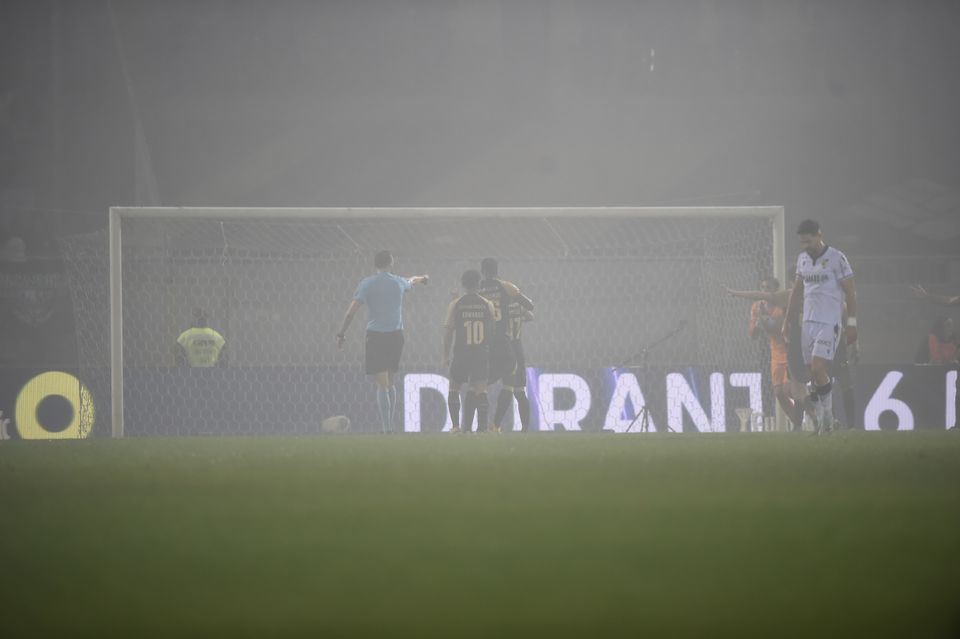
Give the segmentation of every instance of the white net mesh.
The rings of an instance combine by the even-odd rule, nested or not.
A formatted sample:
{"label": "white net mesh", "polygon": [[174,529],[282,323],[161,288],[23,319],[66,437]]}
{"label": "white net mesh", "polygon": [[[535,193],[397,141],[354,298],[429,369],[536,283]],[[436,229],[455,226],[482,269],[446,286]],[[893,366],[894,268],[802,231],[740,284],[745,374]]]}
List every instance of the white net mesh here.
{"label": "white net mesh", "polygon": [[[388,248],[397,257],[393,271],[402,275],[431,274],[431,283],[408,292],[404,307],[406,339],[400,373],[439,374],[443,314],[464,269],[477,268],[481,257],[497,257],[502,278],[515,282],[536,304],[536,320],[523,333],[528,366],[542,373],[594,374],[621,365],[642,364],[643,388],[652,409],[667,423],[667,400],[660,401],[669,372],[690,369],[728,374],[747,371],[766,372],[763,345],[747,337],[748,304],[725,296],[721,287],[752,288],[773,269],[773,220],[755,216],[683,216],[607,217],[601,209],[560,216],[433,217],[333,218],[284,219],[282,210],[263,212],[262,218],[123,217],[122,226],[124,434],[129,435],[316,433],[327,416],[347,415],[354,431],[378,430],[372,385],[363,376],[363,311],[352,325],[345,350],[337,351],[334,336],[359,280],[373,272],[373,253]],[[109,435],[109,267],[105,232],[63,241],[76,317],[82,376],[99,408],[94,434]],[[200,370],[178,365],[176,337],[190,325],[194,309],[201,309],[227,343],[222,366]],[[443,396],[403,397],[403,383],[398,384],[405,414],[415,405],[420,430],[439,430],[444,424]],[[579,423],[583,430],[603,428],[606,412],[597,404]],[[682,325],[676,336],[655,345],[641,363],[634,355]],[[569,401],[558,391],[553,408]]]}

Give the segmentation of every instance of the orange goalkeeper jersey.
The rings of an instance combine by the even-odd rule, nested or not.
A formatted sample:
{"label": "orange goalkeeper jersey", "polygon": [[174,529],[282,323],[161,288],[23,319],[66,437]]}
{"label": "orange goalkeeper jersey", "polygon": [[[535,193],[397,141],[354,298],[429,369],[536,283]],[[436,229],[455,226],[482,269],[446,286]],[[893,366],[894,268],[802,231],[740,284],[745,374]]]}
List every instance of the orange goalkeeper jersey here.
{"label": "orange goalkeeper jersey", "polygon": [[750,335],[753,336],[757,330],[762,330],[768,335],[769,340],[772,364],[785,364],[787,360],[787,346],[781,335],[781,329],[785,313],[785,308],[762,301],[757,301],[752,305],[749,329]]}

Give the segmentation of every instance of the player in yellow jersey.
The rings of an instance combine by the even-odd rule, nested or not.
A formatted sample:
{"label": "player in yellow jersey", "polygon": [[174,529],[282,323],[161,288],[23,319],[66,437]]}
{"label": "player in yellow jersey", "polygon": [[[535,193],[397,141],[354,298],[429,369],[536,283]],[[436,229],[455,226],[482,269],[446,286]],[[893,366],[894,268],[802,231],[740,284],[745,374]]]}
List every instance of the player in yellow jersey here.
{"label": "player in yellow jersey", "polygon": [[529,401],[526,395],[526,373],[525,360],[520,339],[521,326],[525,319],[532,319],[533,303],[512,283],[498,278],[498,261],[488,257],[481,261],[481,271],[483,278],[480,284],[480,294],[491,301],[495,309],[496,329],[491,346],[489,385],[502,381],[493,420],[493,431],[499,432],[504,418],[515,397],[517,401],[522,428],[526,432],[529,427]]}
{"label": "player in yellow jersey", "polygon": [[[477,431],[481,432],[486,429],[488,414],[487,386],[490,362],[490,347],[495,327],[495,314],[493,304],[478,293],[481,276],[477,270],[467,270],[460,279],[465,293],[449,304],[445,319],[442,358],[442,367],[449,366],[450,388],[448,396],[448,408],[452,422],[452,432],[460,432],[461,389],[467,384],[467,391],[463,398],[463,431],[471,432],[475,412],[477,417]],[[451,347],[453,352],[452,362],[450,358]]]}

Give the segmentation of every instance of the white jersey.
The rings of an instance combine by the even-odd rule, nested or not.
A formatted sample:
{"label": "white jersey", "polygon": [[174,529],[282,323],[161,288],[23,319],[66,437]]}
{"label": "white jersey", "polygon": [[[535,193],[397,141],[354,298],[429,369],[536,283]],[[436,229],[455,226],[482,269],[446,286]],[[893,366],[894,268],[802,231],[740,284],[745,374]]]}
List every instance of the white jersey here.
{"label": "white jersey", "polygon": [[803,308],[803,321],[810,321],[838,326],[841,323],[844,295],[840,282],[854,276],[845,254],[827,245],[824,251],[815,261],[805,250],[800,254],[797,261],[797,277],[802,279],[804,285]]}

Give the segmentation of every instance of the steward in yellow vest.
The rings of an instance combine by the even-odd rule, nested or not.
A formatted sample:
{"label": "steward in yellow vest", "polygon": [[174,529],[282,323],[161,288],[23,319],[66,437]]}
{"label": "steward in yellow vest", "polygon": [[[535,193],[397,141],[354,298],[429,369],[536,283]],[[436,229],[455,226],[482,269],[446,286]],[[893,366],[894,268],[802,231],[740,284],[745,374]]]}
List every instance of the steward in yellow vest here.
{"label": "steward in yellow vest", "polygon": [[206,314],[201,309],[194,309],[193,326],[181,333],[177,340],[179,346],[178,355],[178,360],[181,365],[186,364],[193,368],[213,367],[225,364],[225,358],[221,356],[227,340],[217,331],[207,326]]}

